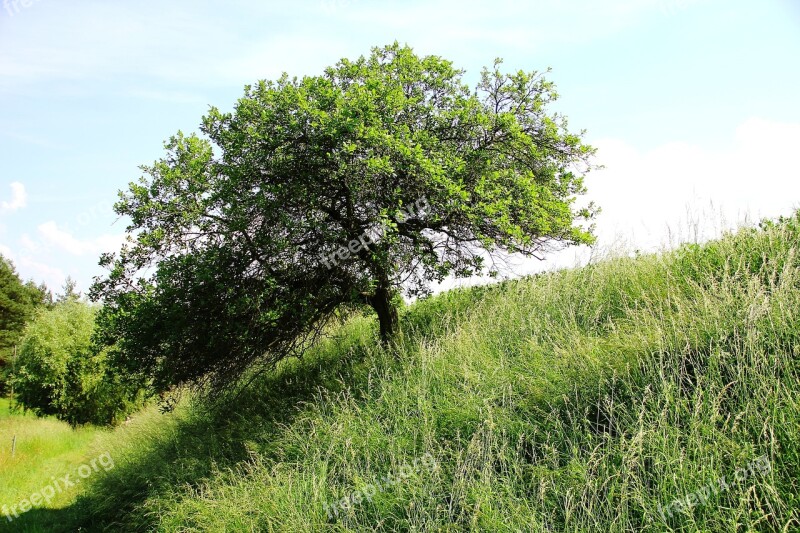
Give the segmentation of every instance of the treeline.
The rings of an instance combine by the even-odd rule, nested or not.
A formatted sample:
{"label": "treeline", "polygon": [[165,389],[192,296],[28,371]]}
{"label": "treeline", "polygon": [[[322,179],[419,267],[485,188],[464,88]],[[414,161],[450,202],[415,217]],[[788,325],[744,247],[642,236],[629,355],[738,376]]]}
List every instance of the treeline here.
{"label": "treeline", "polygon": [[14,349],[21,339],[25,326],[33,317],[37,309],[43,308],[52,304],[52,295],[44,284],[38,285],[31,281],[23,283],[11,261],[0,255],[0,394],[6,394],[8,390],[9,376],[14,355]]}
{"label": "treeline", "polygon": [[141,405],[144,396],[137,388],[126,384],[124,378],[113,371],[107,363],[108,354],[113,347],[99,347],[93,342],[95,319],[100,307],[86,302],[75,289],[75,282],[68,278],[62,291],[54,298],[45,285],[21,281],[12,262],[0,255],[0,395],[11,395],[16,406],[41,416],[52,415],[73,425],[88,423],[101,424],[113,424]]}

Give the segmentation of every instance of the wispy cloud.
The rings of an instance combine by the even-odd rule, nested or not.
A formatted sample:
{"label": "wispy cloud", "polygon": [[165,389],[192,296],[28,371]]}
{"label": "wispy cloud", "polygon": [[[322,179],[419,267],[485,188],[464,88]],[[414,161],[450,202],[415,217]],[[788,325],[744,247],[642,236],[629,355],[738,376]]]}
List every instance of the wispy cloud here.
{"label": "wispy cloud", "polygon": [[68,231],[61,228],[53,221],[49,221],[38,226],[39,233],[46,244],[54,246],[73,255],[78,256],[89,254],[96,255],[106,252],[118,251],[125,240],[125,234],[115,235],[101,235],[90,239],[82,240],[75,237]]}
{"label": "wispy cloud", "polygon": [[40,251],[41,247],[39,243],[30,238],[30,237],[27,233],[23,233],[20,238],[20,242],[24,250],[28,252],[36,253]]}
{"label": "wispy cloud", "polygon": [[[502,46],[533,50],[545,42],[553,46],[584,43],[630,26],[642,17],[658,13],[656,0],[616,0],[612,2],[545,0],[533,3],[520,0],[411,2],[387,1],[379,4],[362,0],[310,0],[303,2],[260,5],[235,1],[223,6],[205,1],[164,3],[148,0],[135,4],[78,1],[69,5],[50,3],[20,23],[7,25],[0,37],[0,90],[19,92],[28,86],[45,81],[121,81],[127,76],[173,86],[185,84],[195,87],[237,86],[264,77],[272,77],[286,70],[299,75],[356,52],[365,52],[365,46],[385,44],[395,39],[408,42],[426,53],[446,53],[468,46],[480,52],[488,41]],[[184,100],[189,94],[151,89],[139,96]],[[570,20],[570,25],[552,25],[551,20]]]}
{"label": "wispy cloud", "polygon": [[58,287],[62,285],[66,277],[65,272],[59,268],[33,259],[27,256],[22,256],[15,260],[16,265],[20,270],[29,274],[34,281],[39,282],[43,282],[50,288]]}
{"label": "wispy cloud", "polygon": [[10,186],[12,190],[12,198],[9,202],[4,200],[0,202],[0,212],[14,211],[26,207],[27,203],[27,194],[24,185],[19,182],[12,182]]}
{"label": "wispy cloud", "polygon": [[52,266],[37,260],[26,254],[20,255],[16,253],[9,247],[0,242],[0,255],[12,261],[23,279],[32,279],[38,283],[43,281],[50,287],[57,287],[61,285],[66,277],[64,271],[57,267]]}

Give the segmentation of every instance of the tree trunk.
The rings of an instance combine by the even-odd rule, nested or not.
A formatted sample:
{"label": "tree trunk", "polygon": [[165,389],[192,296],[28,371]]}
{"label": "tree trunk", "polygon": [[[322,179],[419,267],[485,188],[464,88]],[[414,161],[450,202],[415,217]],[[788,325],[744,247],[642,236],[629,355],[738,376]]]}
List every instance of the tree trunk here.
{"label": "tree trunk", "polygon": [[370,305],[374,309],[378,316],[380,327],[380,334],[382,342],[388,343],[397,332],[399,324],[399,320],[398,311],[393,302],[394,292],[386,285],[381,284],[375,291],[374,295],[369,298]]}

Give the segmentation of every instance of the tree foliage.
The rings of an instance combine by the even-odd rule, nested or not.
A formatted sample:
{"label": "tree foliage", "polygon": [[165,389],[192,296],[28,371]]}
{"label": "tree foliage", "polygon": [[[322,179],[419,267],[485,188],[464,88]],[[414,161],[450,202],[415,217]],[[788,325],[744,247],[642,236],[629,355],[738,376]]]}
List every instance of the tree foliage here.
{"label": "tree foliage", "polygon": [[81,293],[76,290],[77,283],[71,276],[67,276],[63,286],[61,292],[56,295],[55,300],[56,303],[60,303],[68,301],[78,301],[81,297]]}
{"label": "tree foliage", "polygon": [[130,371],[155,380],[157,389],[209,377],[222,384],[258,360],[267,363],[303,349],[338,308],[367,304],[377,312],[382,339],[389,341],[397,328],[397,299],[401,290],[410,295],[427,295],[431,283],[452,275],[463,277],[494,270],[493,261],[505,252],[536,256],[561,246],[591,242],[592,206],[576,207],[593,150],[567,129],[566,119],[548,109],[557,96],[554,85],[537,72],[502,73],[500,60],[483,72],[474,91],[463,82],[463,72],[438,56],[420,57],[396,43],[353,61],[344,59],[320,75],[260,82],[247,88],[231,113],[212,108],[202,122],[202,136],[177,134],[166,143],[167,156],[142,169],[146,175],[122,194],[115,211],[130,218],[131,243],[118,254],[101,258],[110,275],[96,281],[91,295],[106,302],[101,321],[107,342],[119,341],[116,360]]}
{"label": "tree foliage", "polygon": [[49,301],[49,293],[45,285],[37,285],[30,281],[25,284],[18,276],[13,264],[0,254],[0,394],[4,390],[12,361],[15,346],[19,341],[26,322],[31,319],[37,307],[44,305]]}
{"label": "tree foliage", "polygon": [[91,341],[95,325],[96,308],[75,298],[68,298],[56,304],[53,308],[40,311],[27,327],[20,343],[15,371],[11,379],[15,390],[15,401],[41,415],[53,415],[74,425],[82,423],[109,424],[113,423],[133,406],[138,396],[137,389],[131,387],[109,369],[107,363],[108,349],[97,350]]}

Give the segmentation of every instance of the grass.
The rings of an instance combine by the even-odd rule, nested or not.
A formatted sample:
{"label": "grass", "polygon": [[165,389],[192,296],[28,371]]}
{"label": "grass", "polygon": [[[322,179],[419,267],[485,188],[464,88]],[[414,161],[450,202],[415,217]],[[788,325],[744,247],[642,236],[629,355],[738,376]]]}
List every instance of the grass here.
{"label": "grass", "polygon": [[[393,354],[376,345],[376,324],[371,317],[355,317],[300,360],[287,360],[238,398],[208,405],[186,396],[175,411],[164,416],[150,407],[127,426],[98,436],[89,448],[113,454],[116,468],[93,477],[67,508],[24,515],[12,525],[22,531],[126,530],[131,531],[789,531],[800,529],[800,296],[800,217],[760,229],[747,229],[705,245],[692,245],[658,255],[614,258],[586,267],[485,287],[453,291],[412,305],[403,312],[403,333]],[[333,508],[332,504],[356,493],[364,500]],[[695,504],[682,510],[671,501],[689,496]],[[744,472],[758,457],[766,468]],[[696,493],[717,486],[698,502]],[[45,478],[32,471],[33,487]]]}
{"label": "grass", "polygon": [[[88,459],[92,446],[105,431],[90,427],[74,429],[67,424],[52,418],[40,419],[31,414],[12,409],[11,401],[0,397],[0,505],[5,505],[10,509],[51,483],[53,477],[62,478]],[[67,507],[75,500],[80,488],[76,486],[73,490],[61,490],[49,502],[49,508],[58,509]],[[12,441],[14,445],[14,452],[12,456]]]}

